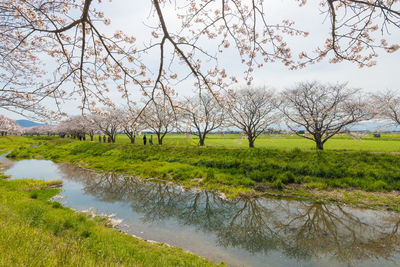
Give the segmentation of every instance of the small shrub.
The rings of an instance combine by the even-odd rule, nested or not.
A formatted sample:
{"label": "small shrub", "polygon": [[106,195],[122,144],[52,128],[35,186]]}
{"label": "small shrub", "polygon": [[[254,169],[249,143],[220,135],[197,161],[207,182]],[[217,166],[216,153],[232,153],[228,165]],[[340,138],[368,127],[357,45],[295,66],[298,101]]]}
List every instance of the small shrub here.
{"label": "small shrub", "polygon": [[258,182],[262,182],[264,179],[264,173],[262,171],[258,170],[255,170],[253,171],[248,175],[253,181]]}
{"label": "small shrub", "polygon": [[77,219],[79,222],[86,222],[87,221],[87,217],[84,215],[80,214]]}
{"label": "small shrub", "polygon": [[294,183],[299,184],[301,184],[303,181],[303,177],[301,176],[296,176],[294,182]]}
{"label": "small shrub", "polygon": [[62,208],[62,204],[60,202],[54,201],[52,203],[52,208],[57,208],[55,209]]}
{"label": "small shrub", "polygon": [[293,173],[289,172],[284,172],[286,173],[281,174],[279,178],[282,182],[282,183],[287,184],[294,183],[295,181],[295,177]]}
{"label": "small shrub", "polygon": [[86,238],[90,237],[91,236],[91,232],[87,230],[85,230],[81,233],[81,237]]}
{"label": "small shrub", "polygon": [[73,228],[73,224],[70,220],[66,220],[65,222],[64,220],[63,227],[65,229],[69,229]]}
{"label": "small shrub", "polygon": [[39,206],[26,206],[26,210],[27,208],[29,210],[29,214],[27,214],[27,217],[29,221],[30,226],[38,226],[42,223],[43,219],[43,217],[44,209]]}
{"label": "small shrub", "polygon": [[368,184],[366,190],[369,191],[382,191],[387,190],[388,186],[387,183],[381,180],[378,180],[371,184]]}
{"label": "small shrub", "polygon": [[273,188],[281,190],[285,187],[284,186],[281,180],[278,178],[278,179],[274,181],[271,185]]}
{"label": "small shrub", "polygon": [[207,180],[214,179],[215,177],[214,170],[210,168],[207,170],[206,178]]}

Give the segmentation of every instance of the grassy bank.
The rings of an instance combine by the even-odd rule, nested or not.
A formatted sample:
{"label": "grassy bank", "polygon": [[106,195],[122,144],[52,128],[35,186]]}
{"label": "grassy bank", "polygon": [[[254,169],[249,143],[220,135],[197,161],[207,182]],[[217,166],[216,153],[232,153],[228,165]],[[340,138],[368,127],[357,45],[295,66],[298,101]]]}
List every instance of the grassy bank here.
{"label": "grassy bank", "polygon": [[105,226],[106,222],[99,218],[90,218],[85,215],[61,206],[58,202],[49,201],[49,199],[58,193],[59,189],[50,188],[56,183],[31,180],[18,180],[6,181],[4,175],[0,174],[0,266],[212,266],[212,263],[192,254],[186,253],[179,249],[160,244],[149,243],[109,228]]}
{"label": "grassy bank", "polygon": [[176,181],[188,185],[199,185],[210,188],[226,189],[225,192],[233,194],[251,189],[262,191],[269,188],[280,189],[291,187],[295,188],[320,189],[358,189],[371,192],[380,191],[400,190],[400,156],[391,154],[375,154],[364,152],[343,153],[326,151],[322,152],[294,150],[246,149],[207,148],[172,146],[151,146],[89,143],[58,139],[50,141],[39,147],[22,148],[14,151],[8,156],[14,158],[43,158],[61,162],[68,162],[77,163],[93,169],[113,171],[135,175],[145,178],[159,178]]}
{"label": "grassy bank", "polygon": [[0,153],[24,147],[27,147],[44,143],[48,140],[54,139],[54,137],[47,137],[41,136],[35,137],[15,136],[0,136]]}

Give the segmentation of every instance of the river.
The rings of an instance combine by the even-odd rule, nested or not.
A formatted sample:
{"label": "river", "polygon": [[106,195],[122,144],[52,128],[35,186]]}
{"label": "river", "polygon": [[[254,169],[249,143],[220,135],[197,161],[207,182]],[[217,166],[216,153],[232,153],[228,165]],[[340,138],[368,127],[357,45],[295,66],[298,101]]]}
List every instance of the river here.
{"label": "river", "polygon": [[223,262],[233,266],[400,266],[400,214],[395,212],[351,208],[346,206],[290,200],[282,200],[262,198],[252,199],[224,200],[217,194],[198,189],[188,190],[169,184],[145,181],[134,177],[128,177],[113,173],[99,173],[69,164],[57,164],[47,160],[31,160],[11,161],[0,155],[0,160],[5,166],[5,174],[11,175],[12,179],[30,178],[46,180],[61,179],[64,183],[61,194],[64,205],[79,210],[95,209],[96,213],[114,214],[123,221],[118,227],[121,231],[149,240],[166,243],[207,258],[217,263]]}

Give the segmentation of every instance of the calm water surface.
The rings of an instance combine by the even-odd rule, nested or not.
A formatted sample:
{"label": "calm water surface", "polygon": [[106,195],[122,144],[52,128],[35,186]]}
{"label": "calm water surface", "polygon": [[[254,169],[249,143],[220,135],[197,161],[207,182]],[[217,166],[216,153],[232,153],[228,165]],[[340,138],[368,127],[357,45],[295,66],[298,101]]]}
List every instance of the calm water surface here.
{"label": "calm water surface", "polygon": [[400,266],[400,213],[348,208],[344,206],[319,204],[308,202],[266,199],[244,199],[233,201],[227,201],[220,198],[215,194],[204,191],[185,191],[175,186],[149,182],[130,177],[126,177],[111,173],[99,173],[66,164],[58,164],[45,160],[33,160],[11,161],[0,155],[0,160],[6,167],[5,173],[12,176],[12,179],[31,178],[47,180],[60,179],[64,181],[62,196],[65,205],[80,210],[94,208],[97,213],[113,213],[122,220],[121,230],[145,239],[168,243],[207,258],[215,262],[224,262],[233,266]]}

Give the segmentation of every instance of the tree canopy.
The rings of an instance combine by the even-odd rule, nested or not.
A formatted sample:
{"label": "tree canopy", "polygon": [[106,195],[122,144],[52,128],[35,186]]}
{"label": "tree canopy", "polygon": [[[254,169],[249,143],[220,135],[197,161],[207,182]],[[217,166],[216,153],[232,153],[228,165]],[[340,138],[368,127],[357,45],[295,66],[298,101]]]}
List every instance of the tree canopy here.
{"label": "tree canopy", "polygon": [[[236,49],[240,56],[236,59],[245,66],[244,79],[249,83],[253,80],[252,73],[256,67],[262,68],[265,64],[278,61],[292,69],[300,68],[328,57],[331,62],[351,61],[362,66],[373,66],[379,50],[394,52],[400,45],[390,38],[390,32],[397,31],[400,25],[400,4],[398,0],[380,1],[358,0],[320,0],[320,10],[316,10],[316,15],[321,11],[326,15],[330,30],[324,44],[315,46],[312,51],[303,51],[298,55],[293,55],[293,50],[285,39],[291,36],[307,36],[308,32],[297,28],[294,22],[288,18],[277,24],[269,19],[267,13],[273,11],[273,5],[263,0],[206,0],[202,1],[188,0],[181,1],[153,0],[148,2],[152,9],[149,19],[156,24],[146,27],[151,37],[146,40],[137,40],[139,35],[129,35],[121,30],[110,33],[105,26],[111,24],[110,19],[106,18],[103,1],[86,0],[82,1],[68,0],[59,1],[49,0],[12,0],[0,2],[0,56],[1,60],[0,83],[0,107],[22,113],[31,112],[42,115],[61,114],[60,103],[66,99],[79,96],[82,102],[81,109],[95,109],[99,105],[111,106],[113,102],[108,93],[117,91],[128,104],[134,100],[134,93],[140,92],[152,102],[157,90],[166,95],[174,94],[174,86],[186,79],[193,79],[195,87],[206,89],[213,94],[219,90],[239,81],[237,76],[231,75],[226,66],[220,66],[219,60],[226,49]],[[58,108],[49,111],[42,103],[51,97]],[[160,56],[156,65],[145,60],[146,55],[155,53]],[[178,26],[169,24],[166,18],[172,14],[179,21]],[[310,4],[305,0],[292,0],[298,3],[300,13],[302,7]],[[144,25],[132,24],[133,29],[141,29]],[[205,42],[218,49],[215,54]],[[52,66],[50,71],[44,64]]]}

